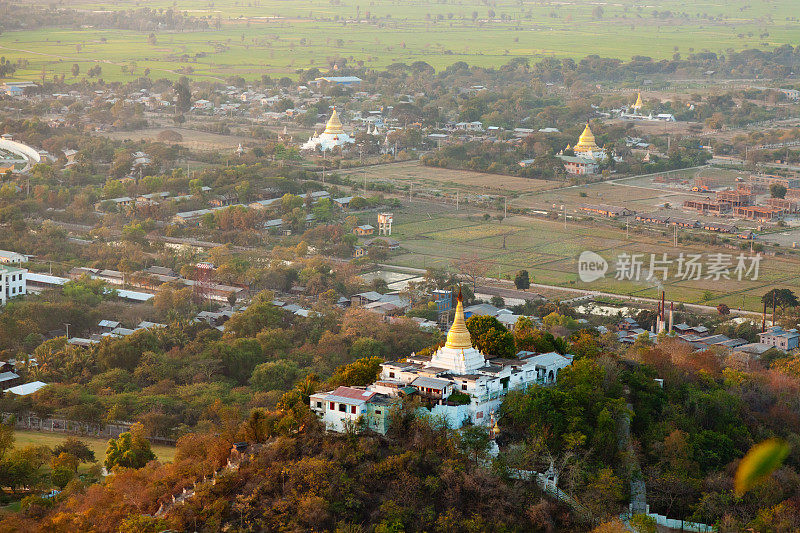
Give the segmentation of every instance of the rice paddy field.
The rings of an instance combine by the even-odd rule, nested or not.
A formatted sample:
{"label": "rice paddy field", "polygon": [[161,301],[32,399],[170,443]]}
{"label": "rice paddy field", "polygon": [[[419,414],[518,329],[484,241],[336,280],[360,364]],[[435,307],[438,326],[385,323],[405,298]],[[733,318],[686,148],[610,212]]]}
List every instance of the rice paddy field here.
{"label": "rice paddy field", "polygon": [[[0,54],[11,60],[28,59],[29,67],[16,72],[17,79],[40,79],[44,68],[45,76],[65,74],[69,81],[72,63],[78,63],[83,73],[99,62],[105,81],[131,81],[148,69],[151,77],[175,78],[184,73],[196,79],[224,79],[228,77],[294,76],[297,69],[328,68],[341,59],[379,69],[396,62],[426,61],[439,70],[458,61],[484,66],[499,66],[518,56],[534,60],[550,56],[580,58],[590,54],[628,59],[635,54],[660,58],[703,51],[726,53],[727,49],[767,48],[800,41],[800,25],[794,0],[759,2],[748,0],[711,0],[702,4],[681,0],[664,0],[646,5],[634,0],[603,2],[580,0],[554,2],[482,1],[386,0],[354,1],[302,0],[206,1],[74,0],[63,0],[54,5],[90,11],[148,9],[176,9],[208,22],[208,30],[179,32],[155,31],[156,43],[148,42],[149,31],[132,31],[86,27],[6,31],[0,35]],[[26,0],[24,4],[52,5],[48,0]]]}

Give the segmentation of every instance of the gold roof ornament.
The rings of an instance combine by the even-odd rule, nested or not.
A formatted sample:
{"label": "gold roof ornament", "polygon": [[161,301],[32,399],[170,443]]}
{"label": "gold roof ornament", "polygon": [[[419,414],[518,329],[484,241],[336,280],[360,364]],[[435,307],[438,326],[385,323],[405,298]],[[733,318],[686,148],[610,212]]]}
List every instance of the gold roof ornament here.
{"label": "gold roof ornament", "polygon": [[332,114],[326,125],[324,133],[329,134],[339,134],[344,133],[343,131],[342,124],[339,118],[335,107],[334,106]]}
{"label": "gold roof ornament", "polygon": [[638,110],[642,108],[643,106],[641,95],[641,93],[639,92],[635,103],[632,108]]}
{"label": "gold roof ornament", "polygon": [[459,291],[454,320],[452,325],[447,335],[445,347],[458,350],[464,350],[472,348],[471,337],[466,325],[465,320],[463,306],[463,299],[460,289]]}

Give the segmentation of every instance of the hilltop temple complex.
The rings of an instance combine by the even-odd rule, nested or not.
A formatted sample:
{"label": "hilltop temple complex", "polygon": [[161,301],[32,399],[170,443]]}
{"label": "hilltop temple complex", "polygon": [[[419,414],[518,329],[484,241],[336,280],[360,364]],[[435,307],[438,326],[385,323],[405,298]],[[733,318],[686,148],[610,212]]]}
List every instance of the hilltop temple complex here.
{"label": "hilltop temple complex", "polygon": [[334,107],[332,114],[326,125],[325,129],[321,135],[316,133],[306,141],[301,147],[302,150],[315,150],[319,147],[320,150],[325,151],[331,150],[337,147],[355,143],[355,141],[351,136],[344,132],[343,127],[338,115],[336,108]]}
{"label": "hilltop temple complex", "polygon": [[367,429],[385,434],[389,427],[389,414],[392,409],[400,406],[403,399],[416,394],[420,399],[426,414],[443,419],[454,429],[466,423],[489,426],[505,395],[512,390],[523,390],[534,385],[549,385],[555,383],[560,370],[571,364],[573,356],[549,353],[518,352],[516,359],[490,358],[474,347],[466,324],[462,300],[459,294],[453,323],[448,333],[445,344],[430,355],[425,356],[412,354],[403,360],[382,363],[379,380],[365,388],[340,386],[334,391],[316,393],[310,397],[310,408],[320,419],[328,430],[342,432],[352,429]]}

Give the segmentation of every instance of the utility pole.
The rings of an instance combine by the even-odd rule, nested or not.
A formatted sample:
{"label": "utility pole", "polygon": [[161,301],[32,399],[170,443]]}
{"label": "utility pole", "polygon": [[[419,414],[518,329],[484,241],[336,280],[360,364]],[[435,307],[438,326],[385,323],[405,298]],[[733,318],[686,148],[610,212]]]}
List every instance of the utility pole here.
{"label": "utility pole", "polygon": [[66,329],[66,335],[68,339],[70,338],[69,335],[69,326],[72,324],[68,323],[65,323]]}
{"label": "utility pole", "polygon": [[456,209],[458,212],[459,208],[459,191],[457,191],[456,194]]}
{"label": "utility pole", "polygon": [[504,219],[507,218],[507,197],[504,197]]}

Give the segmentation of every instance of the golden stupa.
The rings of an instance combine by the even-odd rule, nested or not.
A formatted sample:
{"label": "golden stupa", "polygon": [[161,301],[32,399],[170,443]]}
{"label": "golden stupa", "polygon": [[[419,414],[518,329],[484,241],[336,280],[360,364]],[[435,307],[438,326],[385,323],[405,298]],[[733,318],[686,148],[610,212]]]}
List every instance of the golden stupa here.
{"label": "golden stupa", "polygon": [[643,105],[641,95],[639,91],[637,98],[637,99],[633,107],[634,110],[638,110],[642,109]]}
{"label": "golden stupa", "polygon": [[595,138],[587,122],[585,129],[579,138],[579,141],[572,150],[576,153],[593,152],[600,149],[596,143]]}
{"label": "golden stupa", "polygon": [[472,348],[471,337],[466,325],[465,320],[461,292],[459,291],[455,313],[454,321],[448,333],[445,347],[458,350],[464,350]]}
{"label": "golden stupa", "polygon": [[342,134],[343,132],[342,124],[339,118],[335,107],[334,106],[332,114],[326,125],[324,133],[329,134]]}

